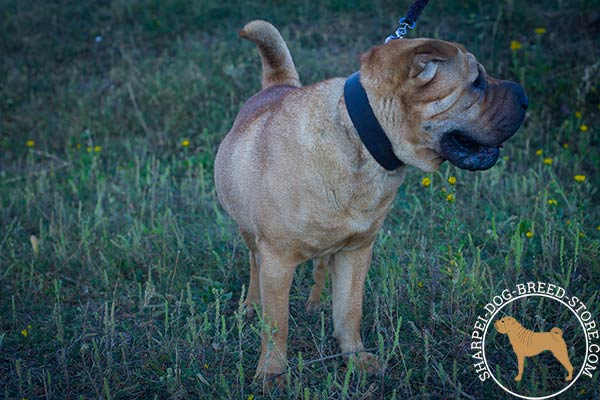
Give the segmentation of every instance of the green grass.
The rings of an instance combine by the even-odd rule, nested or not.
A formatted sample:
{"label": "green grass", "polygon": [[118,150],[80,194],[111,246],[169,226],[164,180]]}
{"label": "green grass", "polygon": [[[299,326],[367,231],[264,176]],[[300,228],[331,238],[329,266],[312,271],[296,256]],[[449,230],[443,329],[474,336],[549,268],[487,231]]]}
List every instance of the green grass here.
{"label": "green grass", "polygon": [[[335,76],[347,76],[358,68],[358,55],[390,34],[410,2],[348,0],[228,3],[205,0],[193,2],[177,0],[23,2],[2,0],[0,40],[0,398],[245,398],[262,396],[252,378],[258,358],[260,321],[243,319],[236,311],[249,276],[246,250],[234,224],[216,202],[212,173],[215,152],[242,103],[260,88],[260,62],[254,47],[235,35],[245,22],[255,18],[268,19],[282,29],[304,84]],[[436,37],[465,44],[493,76],[521,81],[532,103],[523,127],[504,149],[499,164],[488,172],[470,173],[445,164],[427,189],[420,184],[425,174],[412,168],[378,237],[365,295],[364,340],[389,365],[385,377],[369,378],[344,364],[337,354],[329,306],[319,315],[306,315],[303,308],[312,281],[310,266],[300,266],[292,289],[287,398],[505,398],[492,382],[480,383],[471,363],[470,332],[481,307],[504,288],[532,279],[553,282],[580,296],[598,317],[600,278],[600,123],[598,2],[589,1],[492,2],[471,0],[459,2],[431,1],[412,36]],[[581,379],[562,398],[600,398],[597,372],[593,380]],[[520,41],[522,49],[510,51],[510,40]],[[458,179],[454,187],[446,181],[451,174]],[[573,180],[576,174],[586,175],[584,183]],[[30,237],[35,237],[40,245],[35,252]],[[541,36],[533,31],[539,26],[547,29]],[[549,387],[546,377],[538,385]]]}

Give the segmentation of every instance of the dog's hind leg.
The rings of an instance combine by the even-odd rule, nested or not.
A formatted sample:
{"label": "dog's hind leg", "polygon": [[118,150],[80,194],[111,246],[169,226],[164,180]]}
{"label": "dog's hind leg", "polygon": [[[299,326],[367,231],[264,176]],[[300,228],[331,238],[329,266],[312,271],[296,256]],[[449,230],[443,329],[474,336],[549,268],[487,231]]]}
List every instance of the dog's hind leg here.
{"label": "dog's hind leg", "polygon": [[262,322],[261,353],[256,372],[255,379],[263,384],[263,388],[269,390],[274,387],[282,385],[285,378],[284,374],[287,366],[287,346],[289,307],[289,294],[296,267],[302,260],[293,254],[281,253],[271,247],[266,243],[258,244],[260,263],[259,274],[260,292],[262,307]]}
{"label": "dog's hind leg", "polygon": [[247,290],[246,297],[240,308],[244,311],[247,318],[252,318],[256,314],[254,306],[260,306],[261,303],[259,279],[259,262],[257,252],[255,248],[254,236],[243,232],[241,232],[243,238],[250,250],[249,258],[250,268],[250,281]]}
{"label": "dog's hind leg", "polygon": [[321,305],[320,297],[325,285],[327,274],[332,256],[325,256],[327,257],[318,258],[313,260],[313,272],[314,284],[312,287],[305,307],[307,312],[313,312],[319,309]]}
{"label": "dog's hind leg", "polygon": [[251,318],[255,316],[255,312],[254,305],[260,306],[261,302],[260,292],[259,287],[259,270],[257,256],[255,252],[250,251],[249,259],[250,263],[250,281],[248,286],[246,298],[242,304],[242,308],[245,312],[247,318]]}
{"label": "dog's hind leg", "polygon": [[573,376],[573,372],[574,368],[570,362],[566,345],[567,344],[563,342],[557,349],[552,350],[552,353],[556,359],[560,362],[567,371],[569,375],[564,379],[567,381],[571,381]]}

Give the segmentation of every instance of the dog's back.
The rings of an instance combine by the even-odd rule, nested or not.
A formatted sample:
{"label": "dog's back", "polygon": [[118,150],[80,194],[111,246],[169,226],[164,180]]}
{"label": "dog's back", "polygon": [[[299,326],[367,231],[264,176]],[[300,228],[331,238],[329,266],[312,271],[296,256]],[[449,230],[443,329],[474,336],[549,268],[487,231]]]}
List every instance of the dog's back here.
{"label": "dog's back", "polygon": [[526,328],[520,324],[515,320],[515,329],[508,333],[515,353],[520,353],[526,356],[534,356],[546,350],[554,351],[558,346],[562,351],[562,347],[566,348],[565,342],[562,336],[563,332],[560,328],[556,327],[547,332],[537,332]]}

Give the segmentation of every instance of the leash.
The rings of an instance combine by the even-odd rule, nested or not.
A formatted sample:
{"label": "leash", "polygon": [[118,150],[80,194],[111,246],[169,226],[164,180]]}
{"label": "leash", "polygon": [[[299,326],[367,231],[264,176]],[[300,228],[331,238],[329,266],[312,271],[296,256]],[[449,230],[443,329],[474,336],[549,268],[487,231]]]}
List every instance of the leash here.
{"label": "leash", "polygon": [[[393,147],[388,137],[374,114],[366,93],[360,81],[360,72],[356,72],[347,79],[344,86],[344,98],[347,111],[354,126],[363,144],[374,159],[384,168],[390,172],[405,164],[395,156],[393,151]],[[413,29],[416,25],[416,21],[427,4],[429,0],[415,0],[404,17],[399,20],[400,27],[396,30],[394,34],[386,37],[385,44],[392,40],[403,38],[409,29]]]}
{"label": "leash", "polygon": [[399,39],[403,38],[407,33],[409,29],[411,30],[416,27],[416,22],[418,18],[427,4],[429,0],[415,0],[409,9],[405,17],[401,18],[399,21],[399,28],[395,32],[395,33],[389,36],[385,40],[385,44],[392,40]]}

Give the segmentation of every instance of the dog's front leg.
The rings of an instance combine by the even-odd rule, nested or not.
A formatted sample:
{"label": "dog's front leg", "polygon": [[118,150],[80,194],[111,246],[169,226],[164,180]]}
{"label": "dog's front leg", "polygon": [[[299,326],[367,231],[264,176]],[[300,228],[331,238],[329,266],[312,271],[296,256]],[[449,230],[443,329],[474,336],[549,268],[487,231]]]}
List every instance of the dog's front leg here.
{"label": "dog's front leg", "polygon": [[351,251],[340,251],[333,256],[331,272],[333,303],[334,335],[338,340],[342,352],[359,352],[351,356],[355,361],[358,367],[372,374],[380,374],[383,370],[382,364],[375,355],[363,351],[364,347],[360,334],[360,327],[362,319],[362,312],[364,284],[371,260],[373,241],[370,244],[360,249]]}
{"label": "dog's front leg", "polygon": [[514,380],[518,382],[519,381],[521,381],[523,373],[524,367],[524,362],[525,356],[521,354],[517,354],[518,362],[518,374],[515,378]]}
{"label": "dog's front leg", "polygon": [[260,256],[259,279],[260,293],[262,305],[262,316],[264,325],[261,341],[261,353],[256,372],[255,379],[263,383],[263,387],[268,391],[277,386],[283,385],[284,375],[287,364],[287,345],[288,327],[289,293],[297,262],[282,256],[264,245],[259,247]]}

